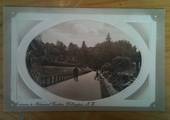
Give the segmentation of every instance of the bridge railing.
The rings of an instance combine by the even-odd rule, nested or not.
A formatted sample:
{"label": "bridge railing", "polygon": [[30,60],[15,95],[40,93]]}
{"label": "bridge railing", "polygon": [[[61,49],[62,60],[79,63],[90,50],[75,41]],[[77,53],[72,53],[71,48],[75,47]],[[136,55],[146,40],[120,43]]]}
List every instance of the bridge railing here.
{"label": "bridge railing", "polygon": [[103,86],[104,86],[107,91],[107,92],[109,95],[110,96],[115,94],[116,92],[117,94],[117,90],[114,89],[111,83],[109,83],[107,79],[103,76],[103,74],[99,72],[99,78],[102,85]]}

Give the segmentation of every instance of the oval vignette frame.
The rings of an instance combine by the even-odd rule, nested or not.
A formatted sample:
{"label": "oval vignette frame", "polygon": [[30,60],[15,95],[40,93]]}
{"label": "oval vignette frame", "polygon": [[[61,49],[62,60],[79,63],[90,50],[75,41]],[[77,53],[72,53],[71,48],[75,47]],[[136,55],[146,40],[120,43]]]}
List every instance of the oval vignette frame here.
{"label": "oval vignette frame", "polygon": [[[17,64],[18,70],[23,80],[28,87],[37,95],[45,100],[50,101],[54,101],[56,102],[61,100],[62,101],[77,101],[79,100],[73,100],[61,97],[54,94],[43,88],[42,88],[33,81],[27,70],[25,58],[26,58],[26,52],[29,45],[33,39],[34,38],[41,33],[46,30],[58,24],[72,20],[78,20],[76,19],[69,19],[69,18],[65,20],[47,20],[40,23],[38,25],[31,29],[31,31],[25,35],[20,44],[17,51]],[[134,44],[139,50],[141,54],[142,58],[142,63],[139,74],[132,84],[118,93],[109,97],[104,98],[95,100],[96,102],[99,101],[104,101],[108,99],[122,100],[128,97],[137,91],[143,84],[144,83],[149,72],[147,68],[149,66],[150,62],[151,61],[147,61],[147,60],[150,55],[151,58],[151,55],[143,39],[129,24],[120,22],[114,22],[105,20],[105,21],[93,18],[88,20],[94,20],[99,22],[106,23],[115,27],[132,38],[130,41],[130,43],[134,43]],[[86,102],[84,101],[79,101],[81,102]]]}

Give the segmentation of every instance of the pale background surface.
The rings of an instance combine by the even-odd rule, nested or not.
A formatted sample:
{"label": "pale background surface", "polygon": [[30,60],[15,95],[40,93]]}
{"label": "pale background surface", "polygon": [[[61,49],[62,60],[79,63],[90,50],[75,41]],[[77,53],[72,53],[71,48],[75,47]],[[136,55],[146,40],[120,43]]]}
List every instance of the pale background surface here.
{"label": "pale background surface", "polygon": [[18,118],[18,113],[9,113],[3,112],[3,80],[2,72],[3,58],[2,52],[3,46],[3,38],[2,40],[3,34],[2,30],[3,24],[2,19],[2,11],[3,13],[2,7],[7,5],[10,6],[21,6],[25,7],[26,6],[35,7],[39,6],[40,7],[79,7],[98,8],[165,8],[166,10],[166,30],[165,28],[166,34],[166,65],[165,69],[166,73],[166,111],[164,112],[26,112],[25,114],[26,120],[38,120],[92,120],[104,120],[102,119],[109,120],[170,120],[170,91],[170,83],[169,78],[170,80],[170,75],[168,75],[170,72],[170,41],[167,39],[170,38],[170,0],[116,0],[81,0],[79,4],[75,4],[80,0],[4,0],[0,0],[0,8],[1,6],[0,13],[0,66],[1,64],[0,74],[0,120],[17,120]]}

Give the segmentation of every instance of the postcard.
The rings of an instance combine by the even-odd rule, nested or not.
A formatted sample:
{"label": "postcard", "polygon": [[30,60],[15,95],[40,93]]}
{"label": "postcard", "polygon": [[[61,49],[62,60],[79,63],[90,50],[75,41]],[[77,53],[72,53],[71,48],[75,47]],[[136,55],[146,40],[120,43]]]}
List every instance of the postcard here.
{"label": "postcard", "polygon": [[7,111],[94,111],[144,111],[159,111],[164,110],[164,95],[164,10],[160,9],[109,9],[69,8],[40,8],[6,7],[4,16],[5,20],[4,54],[5,62],[4,68],[5,68],[4,80],[5,92],[5,107]]}

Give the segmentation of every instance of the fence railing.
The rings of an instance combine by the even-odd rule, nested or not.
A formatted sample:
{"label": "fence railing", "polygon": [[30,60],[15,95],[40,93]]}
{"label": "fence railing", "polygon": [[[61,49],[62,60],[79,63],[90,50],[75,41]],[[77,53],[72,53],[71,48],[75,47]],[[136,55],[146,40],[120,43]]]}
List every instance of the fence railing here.
{"label": "fence railing", "polygon": [[[31,75],[35,82],[39,84],[39,85],[43,87],[47,87],[54,84],[67,80],[73,78],[73,76],[72,72],[66,73],[67,72],[63,73],[49,74],[42,74],[39,72],[31,71]],[[79,71],[79,75],[82,75],[87,73],[91,71],[91,69],[87,69],[85,70],[81,70]]]}
{"label": "fence railing", "polygon": [[45,87],[58,83],[70,78],[72,78],[72,75],[66,75],[60,74],[48,75],[44,75],[37,73],[39,72],[35,72],[31,74],[33,75],[31,76],[35,76],[34,77],[35,82],[39,84],[40,86]]}

